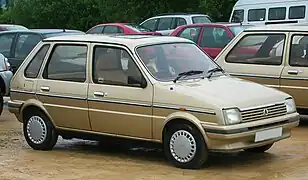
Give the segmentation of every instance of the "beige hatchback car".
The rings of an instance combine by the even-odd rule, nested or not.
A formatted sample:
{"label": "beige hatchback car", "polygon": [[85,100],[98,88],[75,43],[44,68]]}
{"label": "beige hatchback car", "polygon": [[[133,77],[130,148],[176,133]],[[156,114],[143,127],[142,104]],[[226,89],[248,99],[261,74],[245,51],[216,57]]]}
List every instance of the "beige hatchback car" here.
{"label": "beige hatchback car", "polygon": [[232,42],[227,45],[221,53],[216,57],[215,61],[227,71],[230,75],[272,87],[289,94],[294,98],[299,114],[308,114],[308,40],[308,27],[306,23],[302,25],[275,25],[259,26],[243,30]]}
{"label": "beige hatchback car", "polygon": [[14,76],[11,85],[11,99],[8,103],[10,112],[14,113],[23,126],[24,136],[30,146],[37,150],[49,150],[53,148],[57,141],[59,135],[65,139],[74,138],[86,138],[90,135],[96,135],[98,141],[103,135],[161,143],[168,159],[176,167],[185,168],[199,168],[207,159],[209,151],[230,151],[245,150],[253,152],[263,152],[267,150],[276,142],[291,136],[291,129],[299,124],[299,115],[296,111],[295,105],[291,96],[275,89],[229,76],[196,45],[191,41],[183,38],[173,37],[167,37],[112,35],[108,36],[100,35],[71,35],[48,38],[39,43],[24,61]]}

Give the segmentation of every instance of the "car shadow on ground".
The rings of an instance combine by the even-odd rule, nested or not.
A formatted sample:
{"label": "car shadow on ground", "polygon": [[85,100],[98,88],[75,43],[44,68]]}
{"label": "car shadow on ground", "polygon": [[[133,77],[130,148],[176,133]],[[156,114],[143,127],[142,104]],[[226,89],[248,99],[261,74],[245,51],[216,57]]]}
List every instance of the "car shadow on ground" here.
{"label": "car shadow on ground", "polygon": [[[170,165],[165,157],[164,153],[161,147],[156,146],[158,145],[146,144],[135,144],[132,146],[131,144],[123,142],[119,143],[107,142],[103,142],[76,140],[64,140],[63,142],[55,147],[54,150],[63,152],[64,151],[68,151],[85,155],[91,154],[101,156],[108,156],[120,158],[123,158],[123,160],[131,160],[144,161],[162,165],[162,164],[170,167]],[[257,163],[261,165],[264,163],[265,164],[275,158],[275,155],[268,153],[261,153],[259,154],[244,152],[222,153],[214,152],[209,153],[209,158],[207,162],[203,168],[207,169],[216,168],[222,169],[229,168],[233,166],[245,166],[249,164],[255,164]],[[66,143],[69,141],[71,143]]]}

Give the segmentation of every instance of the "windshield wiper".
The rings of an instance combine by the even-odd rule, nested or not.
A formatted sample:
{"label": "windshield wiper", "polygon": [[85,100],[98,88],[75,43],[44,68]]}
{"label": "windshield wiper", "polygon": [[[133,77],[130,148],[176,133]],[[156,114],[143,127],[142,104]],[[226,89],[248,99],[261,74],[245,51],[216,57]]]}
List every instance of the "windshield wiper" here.
{"label": "windshield wiper", "polygon": [[207,78],[211,78],[211,76],[212,76],[214,72],[223,72],[225,71],[221,68],[218,67],[211,69],[207,72],[208,74]]}
{"label": "windshield wiper", "polygon": [[176,82],[176,81],[183,77],[194,75],[199,74],[201,74],[205,71],[190,70],[190,71],[183,72],[178,74],[178,75],[173,81],[175,84]]}

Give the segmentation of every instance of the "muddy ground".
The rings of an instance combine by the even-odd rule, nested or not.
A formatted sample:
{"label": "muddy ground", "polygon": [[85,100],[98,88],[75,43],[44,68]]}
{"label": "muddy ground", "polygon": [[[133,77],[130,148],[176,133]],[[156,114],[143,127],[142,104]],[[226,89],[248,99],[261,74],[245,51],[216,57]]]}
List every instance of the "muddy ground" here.
{"label": "muddy ground", "polygon": [[63,140],[60,138],[54,150],[45,152],[32,150],[26,143],[21,132],[21,124],[6,109],[0,119],[0,180],[42,180],[53,179],[62,180],[75,179],[90,180],[99,179],[118,180],[122,179],[127,180],[186,180],[209,179],[228,180],[243,179],[256,180],[277,179],[282,180],[286,179],[291,180],[295,180],[308,179],[308,120],[302,121],[300,126],[294,130],[291,138],[278,142],[265,154],[236,153],[224,154],[216,153],[211,155],[207,166],[199,170],[188,170],[178,169],[173,167],[167,163],[161,150],[157,149],[134,150],[125,148],[125,146],[115,149],[109,146],[102,146],[97,143],[92,141],[74,140]]}

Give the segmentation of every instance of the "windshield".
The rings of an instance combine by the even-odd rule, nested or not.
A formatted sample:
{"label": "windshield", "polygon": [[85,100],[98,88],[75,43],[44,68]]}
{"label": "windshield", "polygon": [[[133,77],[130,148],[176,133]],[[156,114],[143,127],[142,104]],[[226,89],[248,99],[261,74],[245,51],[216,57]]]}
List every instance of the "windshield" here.
{"label": "windshield", "polygon": [[190,43],[170,43],[166,44],[159,44],[140,47],[136,50],[138,55],[143,62],[154,77],[156,79],[163,81],[169,81],[175,78],[181,73],[189,71],[204,71],[206,74],[197,74],[185,78],[199,78],[207,74],[208,70],[219,67],[207,55],[194,44]]}
{"label": "windshield", "polygon": [[239,25],[237,26],[229,26],[229,28],[234,36],[236,36],[242,31],[250,27],[254,27],[251,25]]}
{"label": "windshield", "polygon": [[206,16],[196,16],[192,17],[193,24],[198,24],[207,23],[211,23],[211,20]]}
{"label": "windshield", "polygon": [[140,26],[142,25],[132,24],[125,24],[124,26],[128,27],[128,28],[132,29],[137,32],[151,32],[151,30],[146,28],[147,27]]}

